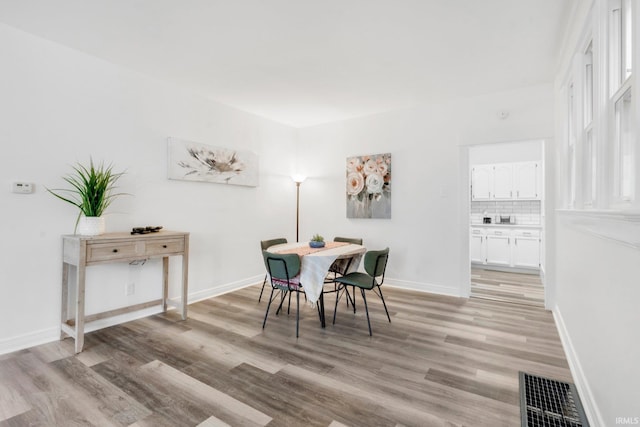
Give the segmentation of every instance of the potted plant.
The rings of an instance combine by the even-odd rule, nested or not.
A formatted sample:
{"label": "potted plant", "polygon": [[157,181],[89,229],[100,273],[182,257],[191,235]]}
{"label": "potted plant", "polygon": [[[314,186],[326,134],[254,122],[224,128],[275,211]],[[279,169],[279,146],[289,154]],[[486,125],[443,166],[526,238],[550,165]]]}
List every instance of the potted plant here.
{"label": "potted plant", "polygon": [[320,234],[315,234],[311,239],[309,243],[309,246],[313,248],[320,248],[325,246],[325,242],[323,236],[319,235]]}
{"label": "potted plant", "polygon": [[114,193],[115,184],[125,172],[115,173],[112,165],[106,165],[102,163],[96,166],[91,158],[88,167],[79,163],[73,167],[73,172],[62,178],[73,188],[67,189],[46,189],[54,196],[79,208],[79,212],[74,231],[81,235],[98,235],[104,233],[105,228],[103,214],[115,198],[126,193]]}

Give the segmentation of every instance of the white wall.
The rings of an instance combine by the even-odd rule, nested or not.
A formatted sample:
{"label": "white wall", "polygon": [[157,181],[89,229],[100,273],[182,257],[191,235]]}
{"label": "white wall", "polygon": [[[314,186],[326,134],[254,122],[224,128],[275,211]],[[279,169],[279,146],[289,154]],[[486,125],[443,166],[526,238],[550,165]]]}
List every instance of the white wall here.
{"label": "white wall", "polygon": [[493,144],[486,144],[470,147],[469,152],[469,162],[470,166],[485,164],[498,163],[520,162],[527,161],[542,161],[542,141],[515,141],[509,142]]}
{"label": "white wall", "polygon": [[581,396],[590,411],[593,425],[614,426],[616,417],[640,417],[640,388],[637,383],[640,378],[640,343],[638,339],[640,288],[638,281],[640,274],[640,251],[572,227],[573,218],[563,216],[557,222],[556,251],[557,255],[556,274],[557,280],[555,313],[576,381],[580,383]]}
{"label": "white wall", "polygon": [[[391,247],[388,271],[389,282],[403,287],[453,295],[468,294],[468,240],[464,236],[468,231],[468,198],[467,145],[539,138],[553,134],[552,89],[549,84],[501,93],[382,114],[300,130],[301,161],[310,177],[301,188],[301,237],[319,233],[331,238],[336,235],[363,237],[368,248]],[[392,153],[392,215],[390,219],[346,219],[345,162],[347,156],[381,153]],[[501,120],[496,113],[502,110],[509,110],[509,119]],[[461,221],[460,212],[466,210],[466,221]]]}
{"label": "white wall", "polygon": [[[90,160],[112,162],[117,170],[127,170],[120,189],[134,196],[120,198],[111,206],[107,220],[107,231],[126,230],[133,226],[161,225],[166,228],[191,232],[190,291],[191,299],[203,297],[261,279],[264,269],[259,255],[258,240],[282,235],[293,240],[295,231],[295,187],[289,177],[294,165],[296,130],[233,109],[67,48],[0,24],[0,56],[2,60],[0,84],[0,139],[2,146],[0,161],[0,233],[5,241],[0,259],[2,297],[0,301],[0,353],[19,347],[53,339],[57,336],[60,309],[61,235],[72,233],[76,215],[75,208],[56,199],[45,191],[45,187],[65,187],[61,177],[69,172],[71,164]],[[170,135],[204,143],[255,151],[260,157],[260,186],[256,188],[166,180],[166,139]],[[87,309],[91,313],[160,296],[160,262],[152,260],[143,266],[116,265],[91,267],[88,272]],[[31,195],[10,194],[10,184],[14,179],[36,183],[36,192]],[[136,281],[136,296],[125,297],[125,283]],[[180,264],[172,261],[173,279],[177,279]],[[177,295],[177,286],[172,286],[171,295]]]}
{"label": "white wall", "polygon": [[[554,312],[576,383],[593,426],[614,426],[618,417],[640,418],[640,389],[638,385],[640,378],[640,341],[638,337],[640,289],[638,285],[640,251],[624,243],[625,238],[631,241],[637,233],[637,220],[633,211],[627,220],[619,220],[613,211],[604,212],[567,211],[547,212],[555,217],[555,242],[553,246],[555,266]],[[606,25],[598,24],[598,16],[602,13],[602,22],[607,23],[607,1],[591,2],[577,2],[569,23],[555,85],[555,115],[557,142],[554,153],[556,177],[548,183],[558,189],[557,206],[568,206],[568,165],[566,133],[566,94],[563,90],[578,45],[587,33],[594,34],[597,54],[603,55],[601,48],[606,45]],[[609,168],[604,156],[600,156],[598,197],[602,206],[606,206],[610,189],[604,177]],[[602,148],[609,142],[605,132],[595,137]],[[598,234],[608,235],[612,229],[619,236],[618,241],[601,238]],[[596,67],[596,75],[606,70],[606,60],[602,57],[601,65]],[[597,91],[605,88],[596,82]],[[636,23],[640,13],[636,8]],[[593,16],[588,15],[593,6]],[[599,109],[605,104],[598,103]]]}

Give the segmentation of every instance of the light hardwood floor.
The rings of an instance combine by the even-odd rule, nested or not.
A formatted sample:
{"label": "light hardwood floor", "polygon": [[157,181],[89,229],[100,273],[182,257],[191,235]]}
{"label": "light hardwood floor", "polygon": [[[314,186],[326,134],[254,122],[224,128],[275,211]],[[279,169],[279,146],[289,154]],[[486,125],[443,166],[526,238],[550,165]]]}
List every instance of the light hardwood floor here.
{"label": "light hardwood floor", "polygon": [[540,308],[473,298],[467,300],[383,287],[393,323],[388,323],[380,300],[371,293],[369,301],[374,337],[369,337],[361,298],[355,315],[340,304],[335,326],[331,324],[333,293],[327,297],[328,326],[321,330],[316,311],[305,304],[301,311],[299,340],[295,338],[295,314],[270,315],[264,331],[261,327],[266,301],[258,302],[259,286],[253,286],[191,305],[188,321],[180,321],[176,312],[158,315],[87,334],[84,352],[76,356],[70,339],[0,356],[0,426],[225,426],[481,426],[519,426],[518,370],[571,382],[571,378],[551,313]]}
{"label": "light hardwood floor", "polygon": [[544,289],[539,275],[533,274],[525,274],[477,268],[472,268],[471,273],[471,295],[474,297],[518,304],[530,305],[540,307],[544,307]]}

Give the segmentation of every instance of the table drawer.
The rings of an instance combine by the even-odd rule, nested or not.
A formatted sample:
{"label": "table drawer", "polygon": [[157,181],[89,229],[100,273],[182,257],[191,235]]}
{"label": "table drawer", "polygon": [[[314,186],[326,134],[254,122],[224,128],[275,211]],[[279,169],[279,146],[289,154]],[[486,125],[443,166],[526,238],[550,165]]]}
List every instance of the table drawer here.
{"label": "table drawer", "polygon": [[146,242],[146,248],[145,253],[147,256],[151,256],[183,252],[184,250],[184,239],[171,239],[155,242]]}
{"label": "table drawer", "polygon": [[124,242],[122,243],[113,243],[93,244],[87,245],[87,258],[86,262],[96,262],[130,258],[144,255],[144,245],[139,242]]}
{"label": "table drawer", "polygon": [[540,231],[538,230],[515,230],[513,234],[517,237],[531,237],[536,238],[540,237]]}

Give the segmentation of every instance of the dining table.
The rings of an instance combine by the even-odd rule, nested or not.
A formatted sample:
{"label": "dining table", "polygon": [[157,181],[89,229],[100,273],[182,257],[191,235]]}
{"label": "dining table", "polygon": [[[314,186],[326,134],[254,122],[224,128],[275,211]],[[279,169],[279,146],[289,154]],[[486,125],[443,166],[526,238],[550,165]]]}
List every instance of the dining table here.
{"label": "dining table", "polygon": [[344,274],[357,271],[363,256],[366,252],[366,246],[345,242],[326,242],[324,247],[318,248],[311,248],[308,242],[297,242],[274,245],[268,248],[268,252],[280,254],[299,254],[301,261],[300,282],[311,305],[320,304],[322,326],[325,327],[324,314],[324,300],[323,295],[325,280],[334,261],[351,259]]}

